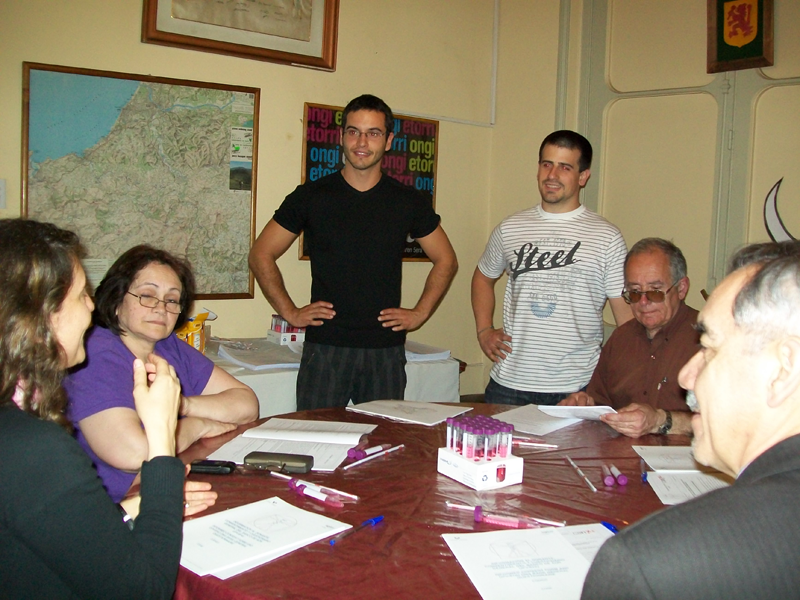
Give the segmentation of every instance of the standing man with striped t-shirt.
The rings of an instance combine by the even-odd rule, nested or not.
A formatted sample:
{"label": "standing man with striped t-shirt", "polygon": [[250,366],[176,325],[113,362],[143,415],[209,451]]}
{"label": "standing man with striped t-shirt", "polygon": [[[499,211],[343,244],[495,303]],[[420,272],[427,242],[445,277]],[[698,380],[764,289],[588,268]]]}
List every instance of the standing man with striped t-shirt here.
{"label": "standing man with striped t-shirt", "polygon": [[[621,295],[624,284],[623,266],[627,249],[620,231],[612,224],[580,204],[578,196],[590,177],[592,149],[587,139],[573,131],[563,130],[548,135],[540,146],[537,181],[542,203],[507,217],[492,233],[472,278],[472,303],[480,348],[494,362],[485,396],[487,402],[522,405],[531,403],[554,405],[573,392],[585,389],[597,364],[603,337],[602,312],[607,298],[618,326],[633,317]],[[503,310],[503,326],[495,329],[492,321],[495,305],[494,286],[505,271],[508,275]]]}

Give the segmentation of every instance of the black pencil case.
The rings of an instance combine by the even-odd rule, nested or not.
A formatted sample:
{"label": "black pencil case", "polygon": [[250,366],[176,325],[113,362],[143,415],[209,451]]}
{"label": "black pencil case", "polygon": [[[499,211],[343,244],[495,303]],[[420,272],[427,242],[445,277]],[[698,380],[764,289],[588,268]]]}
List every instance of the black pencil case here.
{"label": "black pencil case", "polygon": [[312,456],[283,453],[269,452],[257,452],[252,452],[245,456],[244,463],[246,467],[288,473],[307,473],[313,468],[314,460]]}

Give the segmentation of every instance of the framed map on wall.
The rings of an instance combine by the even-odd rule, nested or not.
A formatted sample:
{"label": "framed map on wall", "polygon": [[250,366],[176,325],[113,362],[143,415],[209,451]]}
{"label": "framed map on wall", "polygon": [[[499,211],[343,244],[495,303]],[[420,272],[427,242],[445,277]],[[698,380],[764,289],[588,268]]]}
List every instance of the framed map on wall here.
{"label": "framed map on wall", "polygon": [[253,298],[253,279],[246,260],[254,239],[259,101],[260,89],[30,63],[23,63],[22,215],[77,232],[90,254],[84,264],[91,284],[94,288],[117,257],[132,246],[146,243],[188,258],[193,265],[199,298]]}

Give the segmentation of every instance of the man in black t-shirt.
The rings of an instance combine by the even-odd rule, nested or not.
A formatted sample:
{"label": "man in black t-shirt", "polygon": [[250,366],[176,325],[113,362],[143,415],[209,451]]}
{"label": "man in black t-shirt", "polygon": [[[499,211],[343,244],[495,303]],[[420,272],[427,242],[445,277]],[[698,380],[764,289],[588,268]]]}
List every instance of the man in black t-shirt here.
{"label": "man in black t-shirt", "polygon": [[[376,96],[364,95],[353,100],[344,108],[341,141],[345,162],[343,170],[300,186],[287,197],[255,242],[249,256],[249,264],[267,300],[293,326],[307,328],[297,387],[298,410],[346,405],[351,398],[356,403],[379,399],[403,399],[406,381],[404,344],[406,331],[416,330],[427,321],[444,295],[458,267],[455,253],[429,201],[413,188],[407,187],[380,172],[383,154],[392,147],[394,119],[390,108]],[[289,296],[276,263],[301,233],[305,232],[312,273],[311,304],[298,308]],[[422,294],[414,309],[401,308],[402,253],[407,235],[416,239],[433,264]]]}

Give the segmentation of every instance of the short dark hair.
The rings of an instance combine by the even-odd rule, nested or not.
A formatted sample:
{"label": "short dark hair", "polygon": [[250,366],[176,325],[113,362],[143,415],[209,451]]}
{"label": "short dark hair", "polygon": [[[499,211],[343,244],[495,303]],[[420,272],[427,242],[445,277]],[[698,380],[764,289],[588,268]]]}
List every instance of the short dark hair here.
{"label": "short dark hair", "polygon": [[682,252],[673,242],[660,238],[652,237],[642,239],[632,246],[625,258],[624,266],[626,267],[630,258],[635,255],[647,253],[654,251],[660,251],[668,258],[670,266],[670,273],[673,284],[683,278],[687,276],[687,265],[686,260]]}
{"label": "short dark hair", "polygon": [[123,253],[110,268],[96,290],[94,320],[96,324],[106,328],[118,335],[122,333],[118,318],[116,314],[138,273],[152,263],[162,264],[172,269],[178,277],[182,287],[180,300],[181,310],[176,323],[176,330],[187,321],[189,310],[194,300],[196,285],[190,262],[185,258],[180,258],[166,251],[147,245],[138,245]]}
{"label": "short dark hair", "polygon": [[22,392],[21,409],[39,418],[55,422],[70,430],[70,426],[64,414],[67,398],[61,385],[64,369],[62,362],[62,350],[51,322],[51,317],[59,311],[74,282],[74,274],[86,252],[76,234],[51,224],[27,219],[2,219],[0,224],[0,287],[3,296],[0,305],[0,406],[11,402],[19,383]]}
{"label": "short dark hair", "polygon": [[582,135],[570,130],[560,130],[552,133],[547,136],[540,145],[539,154],[539,161],[542,161],[542,154],[543,150],[546,145],[552,145],[571,150],[578,149],[580,152],[579,165],[579,172],[585,171],[591,167],[593,152],[590,142]]}
{"label": "short dark hair", "polygon": [[350,113],[362,110],[369,110],[383,113],[385,121],[387,139],[389,134],[394,132],[394,117],[391,108],[381,99],[373,95],[365,94],[351,100],[343,110],[342,123],[343,129],[347,124],[347,117]]}

